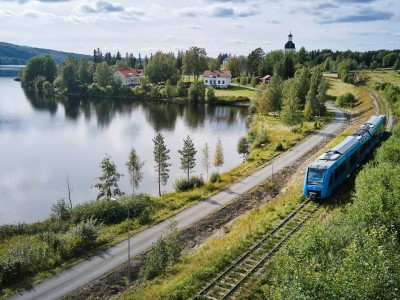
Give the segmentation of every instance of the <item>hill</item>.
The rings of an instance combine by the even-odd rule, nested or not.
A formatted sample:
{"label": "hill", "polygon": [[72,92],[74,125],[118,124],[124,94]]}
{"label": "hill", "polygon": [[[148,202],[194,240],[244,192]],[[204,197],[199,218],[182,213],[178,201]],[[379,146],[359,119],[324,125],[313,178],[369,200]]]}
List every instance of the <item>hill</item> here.
{"label": "hill", "polygon": [[37,56],[49,54],[53,57],[57,64],[66,60],[69,55],[73,56],[80,60],[81,57],[85,57],[88,59],[92,59],[92,56],[68,52],[57,51],[48,49],[28,47],[29,46],[21,46],[3,42],[0,42],[0,65],[25,65],[30,58]]}

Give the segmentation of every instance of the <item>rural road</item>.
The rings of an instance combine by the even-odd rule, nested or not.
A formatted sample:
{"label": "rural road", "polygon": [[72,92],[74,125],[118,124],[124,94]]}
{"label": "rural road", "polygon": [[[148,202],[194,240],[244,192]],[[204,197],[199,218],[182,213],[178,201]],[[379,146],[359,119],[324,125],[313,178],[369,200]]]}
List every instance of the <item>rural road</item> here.
{"label": "rural road", "polygon": [[[182,229],[200,220],[209,214],[223,206],[238,196],[246,192],[255,186],[261,183],[270,177],[272,173],[272,164],[274,172],[278,172],[295,161],[330,135],[334,134],[346,124],[346,119],[345,114],[333,107],[328,107],[335,112],[335,120],[318,133],[307,138],[304,142],[281,154],[274,159],[273,163],[263,168],[251,175],[237,182],[230,187],[207,199],[181,212],[172,218],[178,222],[178,228]],[[127,242],[126,240],[113,247],[85,261],[58,274],[27,290],[13,296],[9,299],[38,299],[42,300],[53,299],[58,299],[88,283],[123,263],[127,261]],[[161,235],[163,230],[167,227],[169,220],[167,220],[131,237],[130,241],[131,247],[131,258],[148,249]]]}

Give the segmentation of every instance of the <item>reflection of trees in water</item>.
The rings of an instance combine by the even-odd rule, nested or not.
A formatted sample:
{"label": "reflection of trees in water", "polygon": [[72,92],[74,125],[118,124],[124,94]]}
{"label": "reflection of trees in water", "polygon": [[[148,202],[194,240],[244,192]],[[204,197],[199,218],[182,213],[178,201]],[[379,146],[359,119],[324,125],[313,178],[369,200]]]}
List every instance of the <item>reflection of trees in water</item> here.
{"label": "reflection of trees in water", "polygon": [[242,108],[195,103],[183,103],[163,102],[144,100],[113,99],[105,98],[92,100],[88,98],[58,96],[48,95],[24,89],[24,93],[34,109],[42,111],[47,111],[54,115],[57,111],[57,104],[59,103],[64,106],[65,113],[65,117],[71,120],[77,120],[82,113],[88,122],[95,112],[98,127],[108,127],[112,120],[117,114],[130,116],[132,112],[138,109],[142,109],[149,123],[154,127],[155,131],[166,130],[174,130],[176,122],[179,117],[184,119],[185,123],[192,127],[196,127],[203,126],[207,119],[217,123],[222,122],[231,125],[238,121],[246,118],[247,114],[247,110]]}
{"label": "reflection of trees in water", "polygon": [[168,102],[163,102],[143,101],[142,104],[145,109],[146,114],[146,118],[154,127],[155,131],[166,130],[174,130],[177,117],[182,116],[184,111],[185,105]]}
{"label": "reflection of trees in water", "polygon": [[191,104],[186,104],[185,115],[185,120],[188,125],[192,127],[196,127],[204,125],[204,123],[206,119],[206,105],[198,103],[189,103]]}
{"label": "reflection of trees in water", "polygon": [[33,90],[23,89],[25,95],[34,109],[40,111],[46,111],[51,112],[49,113],[53,115],[57,112],[57,102],[54,97],[53,95],[48,95],[41,93],[37,93]]}

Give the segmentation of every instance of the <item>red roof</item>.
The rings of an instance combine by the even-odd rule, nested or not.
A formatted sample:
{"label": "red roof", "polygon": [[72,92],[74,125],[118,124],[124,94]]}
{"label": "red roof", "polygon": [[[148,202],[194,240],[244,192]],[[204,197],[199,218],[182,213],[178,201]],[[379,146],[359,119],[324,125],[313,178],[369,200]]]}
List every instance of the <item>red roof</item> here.
{"label": "red roof", "polygon": [[135,77],[140,77],[139,73],[135,70],[131,68],[130,69],[118,70],[118,71],[126,77],[128,77],[132,75],[137,76]]}
{"label": "red roof", "polygon": [[220,77],[226,78],[231,75],[230,71],[225,71],[227,70],[222,71],[206,70],[203,74],[202,76],[205,77],[215,76]]}
{"label": "red roof", "polygon": [[270,80],[271,79],[271,75],[266,75],[260,79],[264,80],[262,81]]}

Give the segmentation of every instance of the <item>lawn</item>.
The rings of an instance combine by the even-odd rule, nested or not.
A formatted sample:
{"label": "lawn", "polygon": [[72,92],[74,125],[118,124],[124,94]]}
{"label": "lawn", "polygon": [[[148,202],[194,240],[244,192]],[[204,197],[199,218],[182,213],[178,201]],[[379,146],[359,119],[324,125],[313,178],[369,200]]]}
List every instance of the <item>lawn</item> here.
{"label": "lawn", "polygon": [[232,96],[239,97],[239,96],[243,97],[247,97],[250,99],[255,99],[257,92],[253,90],[248,89],[236,86],[230,86],[229,89],[216,89],[215,92],[215,96]]}

